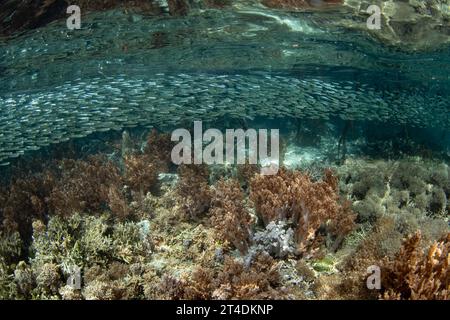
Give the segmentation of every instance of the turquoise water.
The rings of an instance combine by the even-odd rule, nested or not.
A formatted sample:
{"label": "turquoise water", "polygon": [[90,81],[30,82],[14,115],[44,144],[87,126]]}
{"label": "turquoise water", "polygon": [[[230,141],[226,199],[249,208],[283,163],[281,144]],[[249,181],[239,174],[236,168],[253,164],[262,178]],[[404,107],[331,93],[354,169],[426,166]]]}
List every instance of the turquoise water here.
{"label": "turquoise water", "polygon": [[[449,299],[448,274],[450,187],[450,46],[418,52],[384,44],[364,32],[337,27],[333,20],[347,15],[342,10],[321,10],[301,13],[239,6],[240,2],[226,10],[192,10],[185,16],[148,16],[123,10],[83,13],[81,30],[68,31],[64,19],[0,40],[0,299]],[[178,127],[192,131],[195,121],[203,121],[203,129],[218,128],[218,141],[226,129],[279,129],[279,160],[261,156],[261,137],[258,142],[259,165],[234,165],[231,161],[209,165],[176,165],[170,133]],[[366,275],[374,267],[380,267],[382,287],[371,289]],[[261,166],[281,162],[277,175],[264,175]],[[251,154],[257,150],[237,142],[237,154]],[[229,149],[218,146],[213,155]],[[196,139],[193,150],[202,149]]]}
{"label": "turquoise water", "polygon": [[360,121],[386,125],[427,128],[433,142],[435,133],[441,137],[443,149],[447,148],[450,104],[450,49],[445,47],[434,52],[418,53],[405,52],[381,45],[360,32],[351,32],[331,26],[328,14],[287,13],[245,9],[239,10],[213,10],[178,18],[158,18],[113,11],[91,14],[83,18],[81,30],[68,30],[62,20],[39,29],[30,31],[0,44],[0,163],[7,166],[11,159],[48,145],[86,136],[92,133],[140,125],[176,127],[196,120],[211,121],[226,118],[250,120],[255,118],[312,119]]}

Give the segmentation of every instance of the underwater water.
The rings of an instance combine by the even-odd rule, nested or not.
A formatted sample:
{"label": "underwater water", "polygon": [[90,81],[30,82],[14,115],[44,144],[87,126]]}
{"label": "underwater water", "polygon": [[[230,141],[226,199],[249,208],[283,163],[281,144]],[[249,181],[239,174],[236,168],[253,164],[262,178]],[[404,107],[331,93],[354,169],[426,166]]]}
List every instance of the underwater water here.
{"label": "underwater water", "polygon": [[[257,7],[238,7],[192,12],[182,17],[158,17],[121,10],[98,11],[83,15],[81,30],[68,30],[64,18],[0,41],[0,187],[1,252],[0,293],[1,298],[126,299],[252,299],[320,299],[435,298],[448,299],[449,285],[448,252],[449,248],[450,142],[450,47],[412,52],[381,43],[364,32],[350,30],[328,23],[345,12],[294,12]],[[280,170],[274,179],[230,164],[194,167],[170,163],[170,133],[177,128],[192,129],[194,121],[203,121],[205,128],[280,129]],[[418,281],[405,291],[395,278],[397,264],[411,262],[404,248],[412,248],[425,259],[433,243],[440,249],[434,253],[436,281],[425,290],[418,284],[427,276],[414,273]],[[390,276],[382,288],[366,288],[367,268],[374,265]],[[82,268],[80,288],[67,284],[75,268]],[[235,271],[238,282],[227,279]],[[332,169],[333,178],[323,173]],[[246,291],[246,284],[257,289]]]}

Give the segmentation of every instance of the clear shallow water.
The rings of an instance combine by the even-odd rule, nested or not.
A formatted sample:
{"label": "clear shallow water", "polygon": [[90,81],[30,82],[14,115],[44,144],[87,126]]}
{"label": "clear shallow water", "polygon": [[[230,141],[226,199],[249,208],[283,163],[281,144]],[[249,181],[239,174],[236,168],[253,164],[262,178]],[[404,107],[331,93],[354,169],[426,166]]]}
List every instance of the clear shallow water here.
{"label": "clear shallow water", "polygon": [[[406,267],[412,259],[393,255],[400,250],[402,240],[420,230],[423,244],[447,235],[450,188],[449,75],[449,48],[424,53],[408,53],[381,45],[362,34],[332,27],[336,13],[292,14],[235,7],[232,11],[191,12],[187,17],[147,17],[114,11],[98,13],[83,18],[83,30],[68,31],[63,20],[0,43],[0,298],[31,299],[254,299],[366,299],[385,298],[394,282],[403,299],[413,296],[405,279],[436,279],[437,273],[422,265],[442,267],[442,280],[446,275],[445,264],[447,251],[438,249],[440,256],[423,253],[419,270]],[[280,129],[280,161],[288,169],[273,177],[255,174],[258,169],[218,164],[207,167],[175,166],[170,159],[171,143],[167,133],[177,127],[192,129],[194,120],[203,120],[203,128],[228,128]],[[384,267],[388,260],[399,267],[395,282],[383,275],[383,291],[364,292],[365,274],[368,265]],[[79,269],[81,290],[65,285]],[[442,297],[447,299],[445,281],[436,280]],[[423,287],[425,298],[437,298],[435,292]],[[448,235],[439,246],[448,249]],[[410,251],[417,259],[419,251]]]}
{"label": "clear shallow water", "polygon": [[359,33],[352,33],[332,27],[326,14],[292,14],[242,9],[231,11],[210,11],[181,18],[154,18],[114,11],[92,14],[83,19],[82,30],[68,31],[63,20],[0,44],[0,163],[7,164],[10,158],[41,147],[96,132],[138,125],[159,126],[175,126],[195,120],[213,121],[224,117],[250,119],[257,117],[285,117],[312,119],[366,120],[396,125],[414,126],[448,131],[450,102],[450,48],[429,53],[408,53],[384,47]]}

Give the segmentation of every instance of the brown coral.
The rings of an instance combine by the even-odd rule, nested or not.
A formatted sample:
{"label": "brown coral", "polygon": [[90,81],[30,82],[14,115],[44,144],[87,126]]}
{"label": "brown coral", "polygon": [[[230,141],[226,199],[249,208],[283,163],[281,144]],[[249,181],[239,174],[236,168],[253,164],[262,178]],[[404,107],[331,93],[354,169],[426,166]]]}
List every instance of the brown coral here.
{"label": "brown coral", "polygon": [[157,167],[159,172],[168,172],[170,168],[171,164],[171,153],[173,145],[170,134],[160,133],[154,129],[150,133],[147,139],[147,143],[144,152],[149,158],[150,161]]}
{"label": "brown coral", "polygon": [[281,286],[281,282],[278,266],[273,258],[268,255],[263,253],[259,253],[248,266],[230,257],[226,257],[223,268],[219,272],[215,272],[211,269],[200,267],[195,270],[190,278],[180,279],[168,276],[163,279],[159,290],[165,292],[165,298],[174,299],[187,299],[191,300],[208,299],[280,299],[287,298],[288,292]]}
{"label": "brown coral", "polygon": [[237,261],[229,258],[225,260],[223,271],[218,274],[217,281],[217,288],[213,293],[213,298],[220,299],[278,299],[285,298],[287,294],[280,286],[280,275],[274,259],[267,254],[259,253],[253,260],[249,268]]}
{"label": "brown coral", "polygon": [[3,228],[9,232],[18,230],[22,236],[26,236],[30,234],[31,230],[31,223],[33,219],[44,219],[44,215],[47,210],[46,199],[55,185],[55,177],[49,170],[39,174],[30,175],[26,177],[16,179],[10,184],[8,192],[3,193],[3,199],[0,204],[2,213],[2,219]]}
{"label": "brown coral", "polygon": [[90,157],[87,161],[79,160],[63,160],[60,164],[61,172],[57,184],[50,194],[48,201],[51,211],[57,214],[66,215],[70,215],[76,212],[98,212],[108,206],[110,187],[120,185],[122,181],[118,167],[103,157]]}
{"label": "brown coral", "polygon": [[432,244],[425,253],[421,248],[421,233],[418,231],[404,242],[402,247],[394,259],[392,260],[385,259],[383,264],[382,273],[382,282],[384,290],[383,299],[401,299],[424,300],[432,299],[443,300],[449,299],[450,291],[450,271],[449,267],[450,259],[450,232],[439,241]]}
{"label": "brown coral", "polygon": [[[338,266],[341,274],[336,280],[336,276],[324,277],[316,283],[316,292],[320,299],[336,299],[337,297],[345,299],[368,299],[373,300],[378,298],[379,290],[371,290],[367,288],[368,266],[379,265],[379,261],[388,256],[392,256],[399,250],[400,246],[401,235],[396,229],[395,219],[387,215],[381,217],[371,229],[370,233],[364,234],[368,231],[365,231],[356,245],[351,245],[346,249],[351,249],[350,252]],[[354,250],[351,246],[355,246]]]}
{"label": "brown coral", "polygon": [[299,253],[313,252],[321,244],[321,238],[318,234],[320,227],[325,226],[338,241],[353,228],[354,217],[348,204],[343,206],[340,202],[336,179],[330,176],[331,172],[326,172],[324,181],[313,182],[309,176],[299,171],[290,171],[283,168],[275,175],[257,175],[252,180],[250,198],[254,202],[257,214],[261,217],[265,225],[272,221],[283,220],[290,220],[296,228],[296,237]]}
{"label": "brown coral", "polygon": [[132,155],[125,158],[125,182],[132,190],[141,194],[144,194],[150,191],[157,184],[158,178],[158,173],[157,166],[153,163],[151,158],[147,155]]}
{"label": "brown coral", "polygon": [[126,219],[130,214],[130,210],[128,206],[128,204],[124,195],[118,187],[119,186],[112,186],[109,188],[108,197],[108,204],[111,211],[118,219],[122,221]]}
{"label": "brown coral", "polygon": [[236,173],[237,178],[241,184],[244,188],[245,189],[249,186],[251,179],[259,172],[260,168],[259,166],[255,164],[251,164],[247,162],[244,164],[239,164],[236,166],[237,170],[237,175]]}
{"label": "brown coral", "polygon": [[199,165],[192,164],[188,165],[181,165],[178,169],[180,180],[177,186],[177,192],[183,212],[191,218],[198,218],[209,210],[211,202],[211,191],[209,185],[209,171],[207,165]]}
{"label": "brown coral", "polygon": [[250,231],[251,217],[244,205],[244,195],[237,180],[220,180],[217,184],[213,194],[210,212],[211,216],[210,221],[217,231],[217,235],[220,240],[233,244],[235,248],[236,248],[242,252],[246,252],[250,241]]}

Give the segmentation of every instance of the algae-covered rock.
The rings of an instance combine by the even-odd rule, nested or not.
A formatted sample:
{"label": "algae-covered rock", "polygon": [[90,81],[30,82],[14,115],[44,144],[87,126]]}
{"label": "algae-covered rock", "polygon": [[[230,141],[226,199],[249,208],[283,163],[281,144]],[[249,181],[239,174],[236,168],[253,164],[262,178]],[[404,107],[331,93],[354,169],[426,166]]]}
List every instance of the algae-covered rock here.
{"label": "algae-covered rock", "polygon": [[336,261],[334,257],[328,255],[323,258],[312,263],[312,266],[315,271],[322,273],[327,273],[334,272],[335,270]]}
{"label": "algae-covered rock", "polygon": [[[376,0],[372,1],[362,0],[345,0],[344,6],[352,11],[353,18],[338,20],[336,24],[348,27],[352,29],[359,29],[368,33],[372,36],[387,44],[397,46],[402,49],[418,50],[434,48],[450,43],[450,1],[446,0],[432,0],[428,1],[408,0],[404,1],[396,0]],[[367,11],[370,5],[375,5],[379,7],[381,11],[381,29],[369,30],[366,25],[367,19],[370,15]]]}

